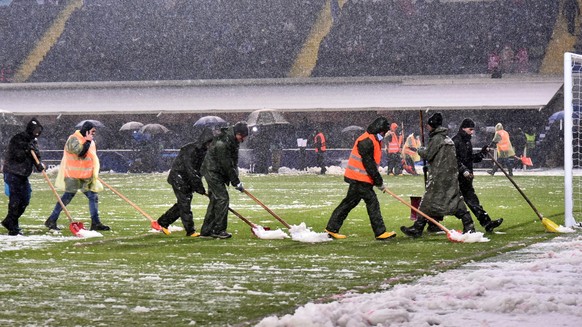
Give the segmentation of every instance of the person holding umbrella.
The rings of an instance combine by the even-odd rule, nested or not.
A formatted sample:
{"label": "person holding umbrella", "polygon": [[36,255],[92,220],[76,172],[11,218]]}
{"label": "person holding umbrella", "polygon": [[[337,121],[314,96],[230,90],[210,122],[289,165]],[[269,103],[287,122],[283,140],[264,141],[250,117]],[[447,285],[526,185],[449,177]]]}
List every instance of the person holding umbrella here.
{"label": "person holding umbrella", "polygon": [[29,177],[32,173],[33,165],[39,171],[43,171],[44,167],[41,163],[37,164],[32,156],[31,151],[35,151],[36,157],[40,159],[40,155],[37,144],[37,137],[39,137],[43,129],[42,125],[36,118],[32,118],[28,123],[25,130],[13,136],[10,140],[5,156],[5,161],[3,167],[3,176],[5,184],[5,192],[9,197],[8,212],[5,218],[1,223],[8,231],[9,236],[23,235],[19,226],[19,220],[29,204],[32,192]]}
{"label": "person holding umbrella", "polygon": [[[102,224],[99,217],[98,206],[98,192],[103,191],[103,185],[98,181],[98,176],[100,165],[94,140],[94,136],[96,132],[96,126],[90,121],[85,121],[79,130],[70,135],[65,144],[63,156],[59,169],[55,185],[66,192],[61,196],[61,200],[65,206],[71,201],[76,194],[78,190],[82,191],[89,201],[89,208],[91,216],[91,230],[104,231],[110,230],[110,227]],[[60,203],[56,203],[53,211],[49,217],[45,222],[45,226],[52,230],[61,230],[57,225],[57,221],[63,208]]]}
{"label": "person holding umbrella", "polygon": [[393,232],[387,232],[381,213],[379,202],[373,188],[376,186],[379,190],[384,191],[385,187],[382,177],[378,170],[382,154],[382,149],[381,142],[384,136],[389,131],[389,123],[387,119],[383,117],[378,117],[369,125],[367,129],[355,142],[352,149],[344,175],[344,181],[349,184],[347,195],[333,212],[328,222],[325,230],[331,238],[338,239],[344,239],[348,236],[338,233],[350,211],[358,205],[362,199],[365,203],[371,224],[376,240],[386,240],[397,235]]}
{"label": "person holding umbrella", "polygon": [[193,237],[197,237],[201,235],[195,232],[195,229],[191,207],[191,204],[194,192],[205,196],[206,191],[202,182],[202,176],[200,172],[201,166],[213,137],[213,131],[209,128],[203,128],[197,141],[184,145],[180,150],[177,157],[173,162],[167,180],[172,187],[177,200],[175,204],[156,220],[161,227],[164,234],[168,235],[171,233],[168,229],[169,225],[173,223],[180,217],[186,232],[186,236]]}
{"label": "person holding umbrella", "polygon": [[226,187],[229,183],[236,188],[239,192],[244,192],[244,187],[238,176],[238,164],[239,146],[249,134],[249,130],[246,122],[242,121],[231,127],[222,128],[220,134],[214,138],[206,155],[202,163],[201,170],[204,177],[207,183],[209,196],[209,202],[201,231],[201,237],[208,237],[224,239],[232,237],[232,235],[226,231],[227,227],[227,218],[229,206],[229,194]]}

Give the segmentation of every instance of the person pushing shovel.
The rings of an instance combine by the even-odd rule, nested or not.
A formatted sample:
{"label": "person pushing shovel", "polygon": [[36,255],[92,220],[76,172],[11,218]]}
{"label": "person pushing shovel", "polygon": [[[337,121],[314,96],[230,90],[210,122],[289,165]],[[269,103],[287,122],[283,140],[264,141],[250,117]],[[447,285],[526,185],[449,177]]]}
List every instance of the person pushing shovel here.
{"label": "person pushing shovel", "polygon": [[157,221],[160,226],[163,233],[167,235],[171,233],[168,228],[170,224],[174,223],[180,217],[186,232],[186,236],[193,237],[197,237],[201,235],[196,232],[191,207],[194,192],[203,195],[207,193],[202,182],[202,177],[200,170],[203,161],[213,137],[212,129],[204,128],[201,133],[197,141],[184,145],[180,150],[172,165],[167,181],[171,185],[177,200],[175,204],[164,213]]}
{"label": "person pushing shovel", "polygon": [[473,186],[473,163],[481,162],[484,157],[486,157],[489,150],[487,144],[482,148],[480,152],[473,153],[473,146],[471,140],[475,127],[474,120],[467,118],[463,120],[457,133],[452,139],[455,145],[459,171],[458,177],[460,189],[465,203],[473,213],[481,225],[487,232],[491,232],[503,223],[503,218],[492,220],[488,214],[481,205],[478,197]]}
{"label": "person pushing shovel", "polygon": [[[442,113],[434,113],[428,120],[429,136],[427,148],[420,148],[418,152],[422,159],[426,159],[428,165],[428,178],[424,195],[418,209],[437,221],[442,220],[445,215],[454,215],[462,221],[463,227],[463,233],[474,233],[475,231],[473,220],[464,203],[460,192],[458,178],[458,167],[454,143],[447,135],[448,129],[441,126],[443,121]],[[419,216],[411,227],[402,226],[401,231],[408,236],[416,238],[422,236],[423,230],[427,222],[426,218]]]}
{"label": "person pushing shovel", "polygon": [[26,130],[15,135],[11,138],[5,156],[5,161],[3,167],[3,176],[5,184],[5,192],[9,197],[8,212],[5,218],[1,223],[8,231],[8,235],[12,236],[23,235],[19,225],[19,220],[29,204],[32,191],[29,179],[34,166],[39,171],[44,171],[44,166],[40,163],[36,164],[30,151],[34,151],[37,157],[40,158],[40,154],[37,145],[37,137],[39,137],[43,129],[42,125],[36,118],[32,118],[26,126]]}
{"label": "person pushing shovel", "polygon": [[[98,231],[109,231],[110,227],[102,224],[99,217],[98,204],[98,192],[102,191],[103,187],[98,178],[100,166],[94,139],[96,128],[93,123],[89,121],[85,121],[81,128],[70,135],[65,144],[64,150],[55,185],[58,188],[65,191],[61,198],[63,204],[67,206],[80,189],[88,199],[91,218],[91,230]],[[45,226],[51,230],[60,230],[56,223],[63,208],[60,203],[57,203],[48,219],[45,222]]]}
{"label": "person pushing shovel", "polygon": [[331,238],[338,239],[344,239],[348,236],[339,233],[340,228],[351,210],[357,206],[362,199],[364,200],[375,237],[378,240],[386,240],[396,236],[393,231],[387,232],[381,213],[378,200],[373,188],[375,185],[379,190],[384,191],[385,187],[382,177],[378,170],[382,154],[382,150],[381,141],[390,128],[388,120],[383,117],[379,117],[372,122],[368,127],[365,133],[360,136],[355,142],[347,164],[344,176],[344,180],[349,184],[347,195],[333,212],[328,222],[325,230]]}
{"label": "person pushing shovel", "polygon": [[209,202],[201,231],[201,237],[209,237],[223,239],[227,239],[233,236],[226,231],[227,227],[227,220],[229,205],[229,194],[226,187],[229,183],[241,192],[245,191],[243,185],[238,176],[238,164],[239,146],[245,139],[249,133],[248,127],[246,122],[242,121],[237,123],[233,126],[221,129],[221,133],[214,138],[204,159],[201,167],[202,173],[207,183],[209,196]]}

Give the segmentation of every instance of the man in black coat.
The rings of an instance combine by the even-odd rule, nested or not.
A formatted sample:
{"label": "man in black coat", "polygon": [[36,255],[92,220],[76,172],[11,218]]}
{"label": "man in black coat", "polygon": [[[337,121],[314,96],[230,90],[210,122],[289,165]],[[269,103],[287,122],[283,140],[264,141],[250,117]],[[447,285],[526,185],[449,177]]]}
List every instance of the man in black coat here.
{"label": "man in black coat", "polygon": [[503,222],[502,218],[496,220],[492,220],[480,204],[479,200],[475,192],[473,185],[474,174],[473,173],[473,163],[481,162],[488,152],[488,145],[484,146],[481,151],[477,153],[473,153],[473,148],[471,140],[475,127],[475,122],[468,118],[462,121],[458,133],[452,138],[455,145],[457,158],[459,169],[459,173],[458,177],[460,189],[466,204],[477,218],[480,224],[487,232],[491,232]]}
{"label": "man in black coat", "polygon": [[203,161],[213,137],[212,131],[208,128],[204,128],[196,142],[187,144],[182,147],[172,165],[167,181],[172,186],[177,202],[161,216],[157,221],[162,228],[162,232],[167,235],[171,233],[168,228],[170,224],[174,223],[180,217],[186,232],[186,236],[193,237],[197,237],[201,234],[195,232],[195,228],[191,208],[191,204],[194,192],[204,195],[206,191],[202,182],[202,177],[200,170]]}
{"label": "man in black coat", "polygon": [[248,136],[249,132],[246,122],[239,122],[231,127],[223,128],[220,134],[214,138],[206,155],[202,164],[202,173],[207,183],[210,198],[201,232],[201,237],[210,237],[224,239],[232,237],[230,233],[226,232],[227,226],[227,219],[229,204],[229,194],[226,187],[229,183],[239,191],[243,193],[244,187],[238,176],[238,158],[239,146],[244,140]]}
{"label": "man in black coat", "polygon": [[8,231],[8,234],[13,236],[22,234],[19,224],[19,219],[29,204],[32,190],[28,179],[32,172],[33,165],[39,171],[44,170],[44,165],[36,163],[31,153],[33,150],[40,161],[40,156],[36,138],[41,134],[43,127],[36,118],[32,118],[28,123],[25,131],[17,134],[12,137],[9,143],[5,158],[3,169],[3,175],[6,188],[6,192],[9,197],[8,212],[5,218],[1,223]]}

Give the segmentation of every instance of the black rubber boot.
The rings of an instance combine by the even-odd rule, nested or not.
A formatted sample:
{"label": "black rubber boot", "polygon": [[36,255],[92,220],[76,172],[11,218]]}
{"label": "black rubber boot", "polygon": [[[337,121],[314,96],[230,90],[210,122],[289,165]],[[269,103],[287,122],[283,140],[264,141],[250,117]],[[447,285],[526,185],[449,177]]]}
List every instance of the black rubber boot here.
{"label": "black rubber boot", "polygon": [[496,228],[502,224],[503,220],[503,218],[498,218],[500,219],[490,221],[487,225],[484,226],[486,232],[491,232]]}
{"label": "black rubber boot", "polygon": [[419,217],[411,227],[401,226],[400,230],[406,235],[410,237],[417,238],[422,236],[423,230],[426,224],[427,220],[423,217]]}
{"label": "black rubber boot", "polygon": [[461,219],[463,226],[463,233],[474,233],[475,231],[475,227],[470,213],[467,211],[459,218]]}

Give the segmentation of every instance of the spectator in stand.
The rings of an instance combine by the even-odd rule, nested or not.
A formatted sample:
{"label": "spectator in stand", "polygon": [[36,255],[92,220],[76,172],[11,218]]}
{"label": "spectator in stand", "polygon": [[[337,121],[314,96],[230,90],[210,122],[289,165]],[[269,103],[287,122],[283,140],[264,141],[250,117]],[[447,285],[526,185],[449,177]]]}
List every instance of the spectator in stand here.
{"label": "spectator in stand", "polygon": [[489,52],[488,61],[488,70],[491,74],[491,78],[501,78],[502,76],[500,66],[500,59],[498,54],[494,51],[490,53]]}
{"label": "spectator in stand", "polygon": [[514,71],[514,64],[515,54],[513,50],[509,44],[506,44],[502,50],[500,54],[500,61],[502,73],[513,73]]}
{"label": "spectator in stand", "polygon": [[563,6],[562,14],[566,17],[567,21],[567,25],[568,31],[571,35],[575,35],[576,29],[576,22],[577,18],[580,13],[580,9],[579,7],[578,0],[566,0],[564,3],[564,8]]}
{"label": "spectator in stand", "polygon": [[527,48],[524,46],[519,49],[516,55],[517,71],[519,73],[525,73],[529,72],[529,57]]}

